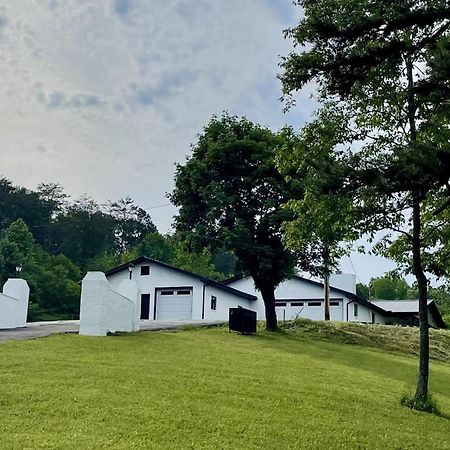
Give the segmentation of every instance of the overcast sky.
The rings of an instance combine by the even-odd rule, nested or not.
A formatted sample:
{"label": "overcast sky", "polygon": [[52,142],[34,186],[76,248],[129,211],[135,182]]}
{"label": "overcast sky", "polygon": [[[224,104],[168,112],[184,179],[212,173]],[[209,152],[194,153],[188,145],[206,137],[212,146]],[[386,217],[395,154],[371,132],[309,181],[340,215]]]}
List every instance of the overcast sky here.
{"label": "overcast sky", "polygon": [[[162,232],[169,231],[175,209],[167,204],[166,194],[173,187],[174,162],[183,162],[196,138],[213,114],[220,114],[225,110],[232,114],[245,115],[251,120],[276,129],[287,123],[299,128],[310,118],[315,106],[308,92],[301,93],[295,109],[284,115],[279,82],[276,78],[280,56],[289,53],[292,43],[283,39],[283,29],[298,22],[301,11],[286,0],[0,0],[0,127],[1,165],[0,174],[21,185],[32,188],[41,182],[60,182],[74,198],[86,192],[100,202],[130,195],[142,208],[148,208],[155,223]],[[351,259],[359,277],[364,281],[391,268],[388,262],[354,254]],[[347,257],[342,264],[343,271],[355,272]]]}

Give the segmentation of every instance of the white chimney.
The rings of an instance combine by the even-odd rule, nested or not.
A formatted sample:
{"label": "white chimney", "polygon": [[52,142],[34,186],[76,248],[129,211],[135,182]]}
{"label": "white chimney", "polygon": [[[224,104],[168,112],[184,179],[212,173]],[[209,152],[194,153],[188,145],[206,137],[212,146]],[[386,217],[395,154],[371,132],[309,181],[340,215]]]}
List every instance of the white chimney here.
{"label": "white chimney", "polygon": [[330,286],[333,287],[338,288],[351,293],[356,294],[356,275],[350,274],[337,273],[330,275]]}

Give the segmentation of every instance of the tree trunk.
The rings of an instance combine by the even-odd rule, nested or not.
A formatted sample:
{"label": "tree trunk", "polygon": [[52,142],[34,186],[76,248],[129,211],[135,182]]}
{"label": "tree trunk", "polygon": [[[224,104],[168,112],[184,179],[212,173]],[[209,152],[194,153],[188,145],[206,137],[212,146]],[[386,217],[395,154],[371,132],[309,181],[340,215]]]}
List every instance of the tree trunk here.
{"label": "tree trunk", "polygon": [[266,324],[266,330],[270,331],[274,331],[278,330],[278,326],[275,307],[275,293],[274,295],[275,288],[272,286],[267,286],[260,288],[260,289],[264,302],[265,306]]}
{"label": "tree trunk", "polygon": [[[412,243],[413,251],[413,271],[417,282],[419,293],[419,315],[420,337],[419,364],[418,377],[415,398],[418,401],[422,401],[428,398],[429,363],[429,326],[428,321],[427,298],[428,289],[426,277],[423,268],[421,250],[421,213],[420,209],[422,197],[419,186],[413,193],[413,211],[412,215],[413,223]],[[412,146],[411,151],[414,151],[414,145],[417,140],[417,134],[415,118],[416,110],[416,104],[414,92],[414,83],[413,62],[410,55],[407,55],[405,59],[408,84],[408,116],[410,128],[410,139]]]}
{"label": "tree trunk", "polygon": [[323,252],[324,276],[324,321],[330,321],[330,298],[329,277],[330,273],[329,269],[330,265],[329,260],[330,255],[329,248],[326,246]]}
{"label": "tree trunk", "polygon": [[330,299],[329,278],[329,274],[330,273],[326,272],[324,278],[324,317],[325,321],[330,321]]}
{"label": "tree trunk", "polygon": [[413,207],[413,269],[417,282],[419,294],[419,315],[420,337],[419,364],[418,378],[415,396],[416,400],[423,400],[427,398],[428,394],[429,364],[429,329],[427,303],[427,279],[423,270],[421,256],[420,233],[420,201],[415,199]]}

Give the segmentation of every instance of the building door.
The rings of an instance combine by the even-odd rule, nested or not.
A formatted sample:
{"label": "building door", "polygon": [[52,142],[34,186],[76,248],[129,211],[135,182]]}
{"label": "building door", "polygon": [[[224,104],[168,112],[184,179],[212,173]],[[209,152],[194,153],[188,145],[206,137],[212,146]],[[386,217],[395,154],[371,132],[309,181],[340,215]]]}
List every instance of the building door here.
{"label": "building door", "polygon": [[188,287],[186,288],[170,288],[158,289],[156,303],[156,320],[187,320],[192,319],[192,287]]}
{"label": "building door", "polygon": [[150,294],[142,294],[141,297],[141,310],[140,319],[143,320],[148,320],[149,318],[150,304]]}

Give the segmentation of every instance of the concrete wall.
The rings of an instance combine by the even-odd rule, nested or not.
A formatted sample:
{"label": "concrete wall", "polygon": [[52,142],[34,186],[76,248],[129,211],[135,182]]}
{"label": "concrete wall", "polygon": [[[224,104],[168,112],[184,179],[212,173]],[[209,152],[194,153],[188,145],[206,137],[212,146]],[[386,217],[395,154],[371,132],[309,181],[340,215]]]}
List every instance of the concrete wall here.
{"label": "concrete wall", "polygon": [[3,288],[3,293],[0,293],[0,329],[24,327],[26,323],[28,309],[29,295],[30,290],[26,281],[22,279],[17,278],[15,279],[8,279]]}
{"label": "concrete wall", "polygon": [[119,331],[130,332],[139,330],[140,302],[140,292],[136,283],[132,280],[125,279],[114,289],[110,286],[104,272],[88,272],[83,280],[82,285],[80,311],[80,334],[94,336],[106,336],[108,332],[115,332]]}

